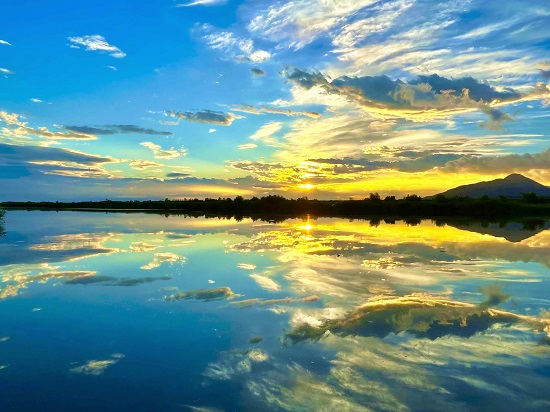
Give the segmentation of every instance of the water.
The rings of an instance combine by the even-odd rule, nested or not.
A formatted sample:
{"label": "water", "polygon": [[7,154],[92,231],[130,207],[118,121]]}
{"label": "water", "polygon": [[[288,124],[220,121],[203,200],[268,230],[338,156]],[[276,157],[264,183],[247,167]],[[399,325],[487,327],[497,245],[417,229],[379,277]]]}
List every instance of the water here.
{"label": "water", "polygon": [[550,232],[547,223],[487,225],[476,223],[392,222],[337,219],[293,219],[277,223],[137,214],[9,211],[5,219],[6,236],[0,240],[0,410],[5,411],[183,411],[442,410],[548,410],[550,406],[550,338],[550,300]]}

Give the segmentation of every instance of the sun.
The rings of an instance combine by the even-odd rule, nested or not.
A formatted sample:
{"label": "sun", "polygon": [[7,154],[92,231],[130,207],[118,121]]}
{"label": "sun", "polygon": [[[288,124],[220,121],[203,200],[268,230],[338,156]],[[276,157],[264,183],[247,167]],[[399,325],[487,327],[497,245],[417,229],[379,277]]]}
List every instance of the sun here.
{"label": "sun", "polygon": [[315,186],[313,184],[307,183],[306,184],[302,184],[298,185],[298,188],[304,190],[310,190],[314,189]]}

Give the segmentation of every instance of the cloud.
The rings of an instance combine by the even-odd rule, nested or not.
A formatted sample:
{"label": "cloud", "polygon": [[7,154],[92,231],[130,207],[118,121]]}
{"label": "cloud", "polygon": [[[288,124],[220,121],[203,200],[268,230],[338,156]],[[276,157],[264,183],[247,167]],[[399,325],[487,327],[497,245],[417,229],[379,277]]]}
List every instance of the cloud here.
{"label": "cloud", "polygon": [[51,131],[44,127],[33,128],[28,126],[28,122],[21,120],[22,116],[16,113],[8,113],[4,111],[0,111],[0,122],[5,122],[9,127],[1,130],[3,137],[15,143],[21,143],[21,140],[30,136],[34,136],[46,139],[65,140],[94,140],[98,138],[91,134],[79,132],[71,132],[67,133]]}
{"label": "cloud", "polygon": [[220,287],[218,288],[193,290],[181,291],[176,294],[171,295],[166,297],[166,301],[181,300],[200,300],[206,302],[223,299],[232,299],[241,295],[233,293],[230,287]]}
{"label": "cloud", "polygon": [[42,103],[44,102],[40,99],[36,98],[31,98],[30,101],[34,103]]}
{"label": "cloud", "polygon": [[0,67],[0,73],[4,74],[5,75],[11,75],[16,73],[8,69]]}
{"label": "cloud", "polygon": [[232,107],[231,110],[241,112],[253,114],[260,114],[264,113],[273,114],[279,114],[287,116],[303,116],[312,118],[316,119],[322,116],[319,113],[311,111],[296,111],[288,109],[287,110],[268,107],[262,105],[260,106],[255,106],[243,104],[239,106]]}
{"label": "cloud", "polygon": [[103,168],[103,164],[118,162],[118,160],[108,157],[97,156],[71,150],[47,147],[26,145],[25,146],[0,143],[0,174],[3,179],[17,179],[26,176],[33,176],[47,174],[53,174],[79,177],[109,177],[109,175]]}
{"label": "cloud", "polygon": [[247,143],[249,144],[244,144],[238,145],[238,149],[240,150],[244,150],[253,149],[259,147],[256,144],[252,143]]}
{"label": "cloud", "polygon": [[469,338],[479,332],[487,330],[490,326],[496,323],[525,323],[536,329],[543,329],[549,322],[543,319],[525,316],[490,308],[491,304],[497,304],[506,299],[499,291],[498,295],[490,296],[488,300],[479,305],[429,296],[417,296],[413,295],[394,298],[386,297],[363,304],[341,318],[324,320],[319,323],[298,323],[294,329],[286,334],[293,343],[305,340],[319,340],[327,330],[341,336],[353,335],[378,337],[383,338],[391,333],[397,334],[405,331],[416,336],[433,340],[444,336],[455,335]]}
{"label": "cloud", "polygon": [[97,127],[89,126],[68,126],[63,126],[64,129],[76,132],[81,133],[96,135],[111,135],[119,133],[125,134],[130,133],[151,135],[166,136],[170,136],[174,133],[166,131],[160,131],[148,128],[144,128],[139,126],[133,125],[105,125]]}
{"label": "cloud", "polygon": [[178,4],[174,7],[189,7],[201,5],[206,6],[208,6],[225,5],[227,2],[227,0],[194,0],[190,2],[182,4]]}
{"label": "cloud", "polygon": [[12,46],[12,44],[5,40],[0,39],[0,44],[3,45]]}
{"label": "cloud", "polygon": [[98,284],[102,286],[116,286],[127,287],[136,286],[161,280],[170,280],[173,278],[169,276],[155,277],[138,277],[134,278],[130,277],[122,277],[120,278],[116,277],[99,275],[101,276],[91,276],[79,277],[65,281],[65,285],[94,285]]}
{"label": "cloud", "polygon": [[133,160],[129,162],[129,166],[135,169],[142,170],[150,168],[157,168],[163,166],[160,164],[155,162],[144,160]]}
{"label": "cloud", "polygon": [[278,3],[259,10],[255,10],[247,27],[250,32],[259,37],[263,37],[276,42],[284,42],[287,47],[299,49],[312,42],[318,37],[339,25],[349,16],[360,10],[377,2],[379,0],[351,0],[335,1],[313,0],[299,0],[292,2]]}
{"label": "cloud", "polygon": [[383,169],[391,169],[411,173],[415,173],[429,170],[446,165],[449,162],[461,158],[459,154],[428,154],[424,156],[408,160],[393,160],[395,161],[362,159],[346,158],[339,159],[335,158],[327,159],[311,159],[311,162],[318,164],[333,165],[332,170],[335,176],[341,176],[350,173],[357,173],[367,171],[371,171]]}
{"label": "cloud", "polygon": [[282,129],[283,125],[281,122],[269,122],[260,127],[254,134],[250,136],[250,139],[261,142],[269,146],[282,146],[281,141],[273,135]]}
{"label": "cloud", "polygon": [[106,52],[111,56],[117,58],[123,58],[127,55],[123,52],[117,47],[108,43],[103,36],[96,34],[92,35],[87,35],[80,37],[68,37],[68,40],[72,43],[70,47],[76,48],[80,48],[77,46],[83,46],[86,51],[95,51]]}
{"label": "cloud", "polygon": [[[510,88],[500,90],[469,77],[449,79],[434,74],[430,76],[419,76],[407,82],[400,80],[392,80],[387,75],[355,77],[344,76],[331,80],[320,72],[316,70],[308,71],[293,68],[282,71],[288,82],[307,90],[318,87],[326,93],[344,96],[352,103],[374,114],[385,116],[397,116],[417,121],[426,121],[438,117],[476,110],[480,110],[489,115],[491,120],[486,127],[497,128],[503,120],[512,120],[499,110],[495,109],[490,105],[516,102],[527,96],[520,93]],[[532,94],[548,93],[534,87]]]}
{"label": "cloud", "polygon": [[352,22],[346,24],[340,29],[338,34],[333,38],[332,43],[336,46],[349,48],[354,47],[373,34],[387,31],[395,25],[396,19],[414,4],[414,0],[398,0],[396,1],[383,3],[369,9],[368,17],[358,19]]}
{"label": "cloud", "polygon": [[234,33],[227,31],[220,31],[208,24],[199,25],[199,30],[206,33],[203,38],[211,49],[218,50],[226,54],[230,58],[239,61],[243,61],[255,63],[261,63],[267,61],[272,57],[271,53],[265,50],[255,48],[253,40],[242,37],[237,37]]}
{"label": "cloud", "polygon": [[189,173],[171,172],[166,175],[166,177],[171,178],[184,178],[189,177],[192,175]]}
{"label": "cloud", "polygon": [[179,150],[172,147],[168,149],[162,149],[161,146],[156,144],[152,142],[143,142],[139,144],[153,151],[154,157],[158,159],[165,159],[169,160],[177,158],[181,156],[186,156],[188,153],[187,149],[182,146]]}
{"label": "cloud", "polygon": [[257,77],[265,76],[266,73],[262,70],[258,68],[251,68],[250,70],[253,75]]}
{"label": "cloud", "polygon": [[154,254],[153,260],[140,268],[144,270],[149,270],[154,269],[160,267],[164,263],[168,263],[172,265],[176,263],[184,264],[186,261],[186,257],[181,256],[171,252],[160,252]]}
{"label": "cloud", "polygon": [[183,112],[170,110],[166,112],[166,114],[179,120],[185,120],[191,122],[214,124],[220,125],[227,126],[231,125],[234,120],[243,118],[242,116],[236,115],[232,113],[225,113],[217,111],[205,110],[200,111],[196,112]]}
{"label": "cloud", "polygon": [[517,172],[523,172],[531,170],[550,170],[550,148],[540,153],[532,154],[528,153],[522,154],[514,154],[495,156],[464,157],[447,163],[441,170],[446,172],[455,173],[470,172],[484,174],[499,174]]}
{"label": "cloud", "polygon": [[115,359],[99,360],[88,360],[85,364],[71,368],[70,372],[96,376],[100,375],[104,373],[106,369],[119,362],[124,355],[118,354],[110,355]]}
{"label": "cloud", "polygon": [[9,113],[5,111],[0,111],[0,121],[4,121],[7,125],[11,126],[15,125],[20,126],[26,126],[26,123],[21,121],[20,119],[22,116],[18,114],[14,113]]}

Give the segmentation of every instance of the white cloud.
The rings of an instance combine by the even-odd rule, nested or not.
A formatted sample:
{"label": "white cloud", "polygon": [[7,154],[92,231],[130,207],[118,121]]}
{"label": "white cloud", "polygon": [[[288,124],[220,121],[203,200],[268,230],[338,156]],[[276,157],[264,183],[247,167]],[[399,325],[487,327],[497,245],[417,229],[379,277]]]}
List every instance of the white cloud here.
{"label": "white cloud", "polygon": [[253,149],[259,147],[254,143],[247,143],[249,144],[244,144],[238,145],[238,149],[241,150]]}
{"label": "white cloud", "polygon": [[0,73],[4,74],[5,75],[9,75],[14,74],[16,73],[8,69],[0,67]]}
{"label": "white cloud", "polygon": [[0,44],[5,45],[12,46],[11,43],[10,43],[7,41],[0,39]]}
{"label": "white cloud", "polygon": [[255,63],[261,63],[271,59],[271,53],[265,50],[255,49],[254,42],[250,38],[237,37],[234,33],[227,31],[218,31],[212,26],[208,24],[205,24],[200,27],[207,33],[203,38],[212,49],[219,50],[228,55],[228,57],[240,60],[249,61]]}
{"label": "white cloud", "polygon": [[155,144],[152,142],[147,141],[139,144],[153,151],[154,157],[158,159],[166,159],[168,160],[177,158],[181,156],[186,156],[188,153],[187,149],[182,146],[179,150],[172,147],[168,149],[164,149],[159,145]]}
{"label": "white cloud", "polygon": [[42,103],[44,102],[40,99],[36,98],[31,98],[30,101],[34,103]]}
{"label": "white cloud", "polygon": [[68,40],[72,43],[71,47],[78,48],[78,46],[83,46],[88,51],[94,51],[107,52],[111,56],[117,58],[122,58],[126,56],[126,55],[122,50],[115,46],[108,43],[103,36],[96,34],[92,35],[87,35],[80,37],[68,37]]}
{"label": "white cloud", "polygon": [[250,136],[250,139],[263,142],[265,144],[273,146],[280,146],[281,144],[277,138],[272,136],[276,133],[281,130],[283,126],[281,122],[269,122],[258,129],[254,134]]}

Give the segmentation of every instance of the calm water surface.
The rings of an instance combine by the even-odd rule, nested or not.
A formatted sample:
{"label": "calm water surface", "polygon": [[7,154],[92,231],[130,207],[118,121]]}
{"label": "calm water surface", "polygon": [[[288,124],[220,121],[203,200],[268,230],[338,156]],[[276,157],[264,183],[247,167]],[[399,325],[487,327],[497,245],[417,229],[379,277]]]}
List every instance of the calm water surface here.
{"label": "calm water surface", "polygon": [[292,220],[276,223],[137,214],[9,211],[5,219],[6,236],[0,239],[0,411],[289,411],[550,410],[550,233],[544,226],[457,224],[351,221],[343,219]]}

